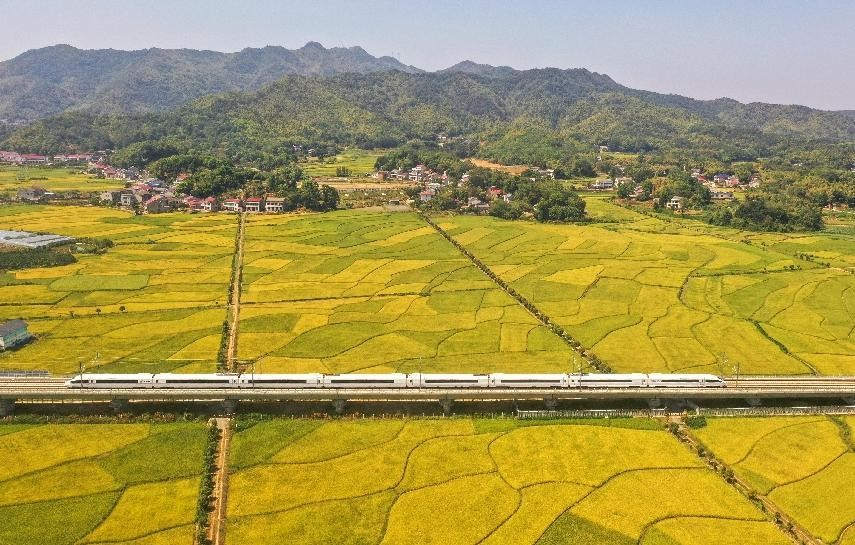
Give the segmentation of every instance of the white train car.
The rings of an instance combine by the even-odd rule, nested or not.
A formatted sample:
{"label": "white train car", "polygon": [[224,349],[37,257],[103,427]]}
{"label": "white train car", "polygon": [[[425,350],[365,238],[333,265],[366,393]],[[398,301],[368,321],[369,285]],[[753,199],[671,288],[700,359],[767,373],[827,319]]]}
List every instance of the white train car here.
{"label": "white train car", "polygon": [[239,388],[238,384],[239,376],[226,374],[184,374],[160,373],[153,376],[152,388],[161,388],[165,389],[172,388]]}
{"label": "white train car", "polygon": [[418,384],[420,388],[489,388],[489,375],[483,374],[440,374],[434,373],[430,374],[422,373],[410,374],[410,377],[415,377],[411,380]]}
{"label": "white train car", "polygon": [[311,388],[322,388],[324,375],[319,373],[310,373],[308,374],[244,374],[240,375],[238,382],[240,388],[292,389]]}
{"label": "white train car", "polygon": [[648,386],[655,388],[699,388],[722,387],[726,386],[725,382],[720,378],[711,374],[672,374],[652,373],[648,375]]}
{"label": "white train car", "polygon": [[153,375],[149,373],[123,374],[101,374],[85,373],[73,377],[64,384],[70,388],[100,388],[113,389],[132,388],[136,389],[141,388],[151,388],[153,383]]}
{"label": "white train car", "polygon": [[647,375],[642,373],[629,373],[627,374],[583,374],[578,376],[579,383],[578,388],[637,388],[647,386]]}
{"label": "white train car", "polygon": [[323,375],[322,384],[324,388],[344,388],[348,389],[369,388],[405,388],[407,383],[407,375],[402,373],[392,373],[388,374],[345,374]]}
{"label": "white train car", "polygon": [[498,373],[493,373],[489,375],[489,386],[495,388],[569,388],[571,378],[566,374],[520,374]]}

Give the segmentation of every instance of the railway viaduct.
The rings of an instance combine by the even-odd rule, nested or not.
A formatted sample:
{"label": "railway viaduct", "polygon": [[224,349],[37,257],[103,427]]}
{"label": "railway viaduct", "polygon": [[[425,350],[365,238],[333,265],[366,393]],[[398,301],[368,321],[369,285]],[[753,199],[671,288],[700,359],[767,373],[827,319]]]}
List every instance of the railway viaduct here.
{"label": "railway viaduct", "polygon": [[726,378],[726,388],[630,388],[588,389],[487,388],[479,389],[366,389],[362,388],[334,389],[302,389],[298,390],[258,388],[236,389],[183,388],[175,389],[76,389],[66,387],[62,378],[0,378],[0,417],[12,414],[16,403],[72,403],[109,402],[117,411],[133,402],[160,403],[222,403],[225,412],[233,412],[239,402],[262,402],[281,401],[328,402],[340,413],[348,401],[370,402],[378,404],[421,401],[438,402],[445,412],[450,412],[454,402],[543,401],[548,409],[563,400],[597,402],[637,401],[652,404],[682,402],[691,404],[729,400],[745,400],[749,404],[760,404],[770,399],[780,404],[814,402],[825,403],[836,399],[855,405],[855,377],[777,376]]}

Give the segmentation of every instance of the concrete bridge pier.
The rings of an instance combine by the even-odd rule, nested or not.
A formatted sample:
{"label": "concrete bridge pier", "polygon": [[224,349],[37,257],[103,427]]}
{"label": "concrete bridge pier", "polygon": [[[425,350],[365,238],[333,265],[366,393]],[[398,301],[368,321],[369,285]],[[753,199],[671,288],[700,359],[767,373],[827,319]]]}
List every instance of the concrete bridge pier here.
{"label": "concrete bridge pier", "polygon": [[237,407],[237,400],[233,399],[224,399],[222,403],[222,407],[223,413],[227,415],[232,415],[236,413]]}
{"label": "concrete bridge pier", "polygon": [[657,409],[662,407],[662,400],[658,398],[650,398],[646,400],[647,404],[650,409]]}
{"label": "concrete bridge pier", "polygon": [[347,401],[346,399],[334,399],[332,402],[335,413],[339,415],[343,414],[346,407]]}
{"label": "concrete bridge pier", "polygon": [[762,405],[762,400],[758,398],[745,398],[745,402],[751,407],[758,407]]}
{"label": "concrete bridge pier", "polygon": [[0,399],[0,417],[11,416],[14,411],[15,399]]}
{"label": "concrete bridge pier", "polygon": [[125,412],[129,409],[130,404],[128,399],[113,399],[109,402],[109,406],[113,413],[117,414]]}
{"label": "concrete bridge pier", "polygon": [[444,415],[450,415],[452,411],[454,402],[452,398],[445,398],[438,400],[442,408]]}
{"label": "concrete bridge pier", "polygon": [[557,407],[558,403],[558,399],[554,396],[549,396],[544,398],[544,404],[546,409],[549,410],[555,410]]}

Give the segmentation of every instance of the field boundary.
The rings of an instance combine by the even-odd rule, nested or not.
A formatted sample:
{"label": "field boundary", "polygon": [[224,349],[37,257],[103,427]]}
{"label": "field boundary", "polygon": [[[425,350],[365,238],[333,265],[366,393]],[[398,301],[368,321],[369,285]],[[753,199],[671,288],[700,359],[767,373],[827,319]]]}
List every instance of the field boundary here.
{"label": "field boundary", "polygon": [[228,502],[228,457],[231,435],[231,423],[229,418],[216,418],[214,422],[219,431],[219,438],[216,457],[214,461],[213,488],[213,503],[212,512],[213,516],[210,520],[209,533],[209,538],[211,545],[221,545],[225,539],[226,506]]}
{"label": "field boundary", "polygon": [[739,478],[731,467],[716,456],[696,437],[692,434],[684,417],[669,418],[668,429],[679,441],[685,445],[703,461],[705,465],[722,477],[726,483],[736,490],[750,501],[797,544],[824,545],[821,541],[790,517],[765,495],[761,494],[743,480]]}
{"label": "field boundary", "polygon": [[530,301],[516,291],[466,248],[457,241],[423,212],[418,211],[419,216],[464,255],[480,270],[512,298],[527,310],[531,315],[568,345],[574,352],[579,355],[593,368],[600,372],[611,373],[613,369],[598,358],[589,350],[585,350],[580,342],[572,337],[558,324],[553,321],[549,316],[539,309]]}
{"label": "field boundary", "polygon": [[231,282],[229,288],[229,306],[227,314],[227,321],[228,327],[224,327],[224,333],[228,333],[227,350],[225,356],[225,366],[228,371],[237,371],[237,349],[240,305],[242,277],[244,239],[246,218],[245,213],[240,213],[238,231],[236,237]]}

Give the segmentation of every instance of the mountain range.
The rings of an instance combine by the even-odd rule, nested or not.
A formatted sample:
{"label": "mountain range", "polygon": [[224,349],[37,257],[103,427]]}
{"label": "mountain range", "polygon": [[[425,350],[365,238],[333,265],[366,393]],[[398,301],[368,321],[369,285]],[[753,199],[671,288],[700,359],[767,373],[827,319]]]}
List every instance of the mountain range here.
{"label": "mountain range", "polygon": [[[685,149],[731,159],[748,159],[781,147],[855,142],[855,116],[850,112],[830,112],[799,106],[758,103],[745,104],[726,98],[707,101],[632,89],[587,69],[545,69],[517,70],[465,61],[438,72],[426,72],[388,57],[375,58],[359,47],[326,49],[313,41],[297,50],[270,47],[229,54],[194,50],[84,51],[61,45],[30,52],[0,64],[0,118],[24,111],[31,125],[15,130],[0,146],[32,151],[117,148],[143,140],[170,139],[187,148],[237,156],[277,153],[293,143],[388,147],[414,139],[430,140],[442,133],[478,143],[480,154],[504,162],[546,163],[578,147],[594,144],[635,151]],[[16,77],[26,87],[42,91],[7,93]]]}
{"label": "mountain range", "polygon": [[83,50],[67,45],[57,45],[28,51],[12,59],[0,63],[0,118],[13,123],[26,122],[73,110],[94,109],[102,113],[136,113],[169,109],[206,94],[257,89],[287,74],[326,76],[343,72],[362,73],[393,70],[415,73],[422,70],[404,64],[391,57],[374,57],[360,47],[326,48],[316,42],[311,42],[293,51],[282,47],[247,48],[235,53],[181,49],[174,50],[153,48],[133,51],[124,51],[111,49]]}

